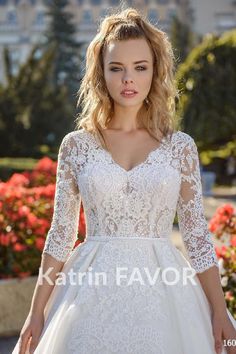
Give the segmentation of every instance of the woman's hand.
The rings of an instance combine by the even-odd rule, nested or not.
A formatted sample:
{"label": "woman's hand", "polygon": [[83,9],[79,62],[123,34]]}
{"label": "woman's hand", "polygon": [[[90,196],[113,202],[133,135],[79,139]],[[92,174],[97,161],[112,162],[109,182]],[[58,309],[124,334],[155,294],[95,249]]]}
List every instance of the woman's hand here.
{"label": "woman's hand", "polygon": [[38,344],[41,332],[42,332],[44,324],[44,317],[43,313],[37,314],[38,315],[29,313],[27,317],[23,327],[20,334],[19,343],[19,354],[25,354],[27,350],[29,345],[30,345],[29,349],[29,353],[32,354],[36,348]]}
{"label": "woman's hand", "polygon": [[[234,345],[233,344],[234,340],[236,343],[236,331],[231,321],[228,316],[224,317],[220,316],[220,314],[213,314],[212,322],[214,339],[215,339],[215,350],[217,354],[221,354],[224,347],[226,350],[227,354],[235,354],[236,350],[236,346]],[[224,339],[227,343],[227,340],[230,340],[232,342],[232,345],[224,346]]]}

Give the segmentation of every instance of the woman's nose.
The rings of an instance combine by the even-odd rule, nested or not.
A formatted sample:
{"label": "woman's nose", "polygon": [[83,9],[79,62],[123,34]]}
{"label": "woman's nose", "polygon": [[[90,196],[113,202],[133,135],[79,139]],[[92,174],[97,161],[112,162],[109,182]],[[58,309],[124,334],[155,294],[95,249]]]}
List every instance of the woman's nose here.
{"label": "woman's nose", "polygon": [[123,81],[124,83],[128,83],[133,82],[132,78],[127,76],[127,74],[124,78],[123,76]]}

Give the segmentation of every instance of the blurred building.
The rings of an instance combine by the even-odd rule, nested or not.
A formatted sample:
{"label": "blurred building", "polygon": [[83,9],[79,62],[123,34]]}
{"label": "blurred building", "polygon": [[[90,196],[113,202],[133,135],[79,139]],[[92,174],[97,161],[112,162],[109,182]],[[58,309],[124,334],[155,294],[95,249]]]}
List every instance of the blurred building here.
{"label": "blurred building", "polygon": [[236,27],[236,1],[234,0],[190,0],[194,15],[193,28],[194,31],[202,35],[209,33],[213,33],[220,34],[225,31],[230,30]]}
{"label": "blurred building", "polygon": [[[24,62],[33,44],[43,40],[43,34],[47,26],[48,18],[46,14],[47,8],[47,0],[0,0],[0,81],[4,81],[4,70],[2,60],[2,53],[4,46],[9,47],[12,64],[13,73],[17,71],[20,63]],[[68,10],[73,13],[77,31],[77,40],[81,43],[89,43],[96,33],[101,18],[107,14],[113,8],[119,6],[120,1],[112,0],[83,0],[70,0]],[[143,12],[149,18],[152,23],[158,23],[159,27],[168,33],[170,27],[172,16],[177,15],[179,19],[190,24],[192,21],[191,9],[189,5],[189,0],[148,0],[124,1],[123,3],[136,8]],[[87,50],[85,45],[84,52]]]}

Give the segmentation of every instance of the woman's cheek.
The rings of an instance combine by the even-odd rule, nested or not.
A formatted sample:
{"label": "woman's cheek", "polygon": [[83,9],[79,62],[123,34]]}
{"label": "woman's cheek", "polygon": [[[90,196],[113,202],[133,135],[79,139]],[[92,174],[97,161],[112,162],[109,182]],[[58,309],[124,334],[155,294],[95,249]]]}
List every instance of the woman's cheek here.
{"label": "woman's cheek", "polygon": [[109,92],[112,97],[116,94],[115,82],[111,81],[109,81],[108,85],[107,83],[107,88]]}
{"label": "woman's cheek", "polygon": [[112,96],[116,96],[119,95],[120,91],[119,93],[120,88],[119,79],[112,79],[111,81],[110,79],[108,83],[107,81],[107,87]]}

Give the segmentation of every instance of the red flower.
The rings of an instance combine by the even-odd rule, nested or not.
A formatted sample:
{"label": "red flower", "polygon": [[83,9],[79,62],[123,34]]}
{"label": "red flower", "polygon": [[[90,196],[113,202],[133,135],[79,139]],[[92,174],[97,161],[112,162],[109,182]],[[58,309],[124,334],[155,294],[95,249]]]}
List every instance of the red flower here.
{"label": "red flower", "polygon": [[35,241],[35,245],[38,250],[43,251],[45,242],[45,239],[41,237],[38,237]]}
{"label": "red flower", "polygon": [[13,246],[13,250],[17,252],[21,252],[26,250],[27,248],[27,246],[25,245],[20,244],[22,243],[16,242],[18,243],[14,243]]}
{"label": "red flower", "polygon": [[217,246],[216,245],[215,250],[217,258],[221,258],[221,248]]}
{"label": "red flower", "polygon": [[18,225],[20,229],[24,230],[26,226],[24,222],[19,222],[19,224]]}
{"label": "red flower", "polygon": [[226,204],[218,208],[217,209],[217,213],[222,214],[222,215],[226,213],[227,214],[230,216],[234,213],[234,209],[231,204]]}
{"label": "red flower", "polygon": [[[56,170],[57,163],[48,158],[40,160],[33,171],[15,174],[6,182],[0,182],[0,230],[8,230],[8,233],[0,232],[0,249],[1,251],[0,278],[7,277],[23,277],[37,272],[40,264],[40,258],[35,252],[36,248],[40,254],[43,249],[45,241],[45,236],[50,226],[53,209],[55,192]],[[17,252],[17,262],[18,268],[14,269],[15,264],[11,261],[16,255]],[[27,258],[32,258],[32,262],[25,269],[27,261],[25,252],[27,252]],[[4,264],[9,264],[9,269],[5,269]]]}
{"label": "red flower", "polygon": [[216,246],[215,249],[216,254],[218,258],[224,258],[228,249],[228,247],[224,245],[223,245],[220,247]]}
{"label": "red flower", "polygon": [[225,234],[231,235],[236,233],[236,215],[235,215],[233,206],[229,204],[225,204],[217,209],[215,214],[212,218],[209,223],[209,230],[213,233],[214,233],[217,238],[219,238]]}
{"label": "red flower", "polygon": [[35,226],[35,223],[36,225],[38,219],[33,213],[29,213],[27,216],[28,221],[28,225],[31,226]]}
{"label": "red flower", "polygon": [[210,221],[208,227],[210,232],[214,233],[217,229],[217,225],[213,219],[211,220]]}
{"label": "red flower", "polygon": [[29,214],[30,210],[30,208],[28,206],[24,205],[21,207],[19,207],[18,211],[18,215],[21,217],[27,216]]}
{"label": "red flower", "polygon": [[232,237],[230,243],[231,241],[231,246],[232,246],[236,247],[236,235]]}
{"label": "red flower", "polygon": [[[42,252],[45,244],[45,236],[49,229],[53,213],[57,164],[48,158],[45,158],[40,160],[33,171],[13,175],[8,182],[0,182],[0,229],[10,231],[6,233],[0,232],[0,242],[1,256],[3,260],[2,265],[0,263],[0,277],[24,277],[37,272],[40,264],[40,257],[37,255]],[[81,243],[86,230],[84,211],[82,205],[80,215],[80,220],[78,230],[80,237],[75,243],[75,247]],[[9,259],[14,259],[15,255],[17,251],[17,266],[12,262],[8,262]],[[5,270],[4,265],[7,261],[10,265],[10,269]],[[32,261],[28,266],[27,259],[32,257]],[[39,252],[35,252],[36,248]]]}
{"label": "red flower", "polygon": [[8,181],[8,185],[16,187],[21,186],[28,186],[29,184],[29,179],[25,176],[21,174],[17,173],[14,173]]}
{"label": "red flower", "polygon": [[228,247],[224,245],[222,245],[221,248],[221,252],[223,256],[225,255],[227,250],[228,250]]}
{"label": "red flower", "polygon": [[55,164],[55,162],[53,162],[50,158],[46,157],[45,157],[41,159],[40,159],[34,168],[34,170],[39,171],[47,171],[51,173],[53,168],[54,168]]}
{"label": "red flower", "polygon": [[233,293],[230,291],[226,291],[225,294],[225,299],[229,301],[232,301],[234,298]]}
{"label": "red flower", "polygon": [[10,235],[8,234],[1,234],[0,237],[0,245],[3,246],[8,246],[10,243]]}
{"label": "red flower", "polygon": [[17,242],[18,240],[18,239],[17,235],[12,234],[11,237],[11,243],[13,244]]}

